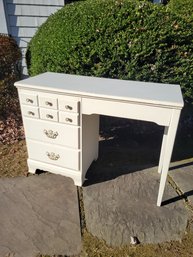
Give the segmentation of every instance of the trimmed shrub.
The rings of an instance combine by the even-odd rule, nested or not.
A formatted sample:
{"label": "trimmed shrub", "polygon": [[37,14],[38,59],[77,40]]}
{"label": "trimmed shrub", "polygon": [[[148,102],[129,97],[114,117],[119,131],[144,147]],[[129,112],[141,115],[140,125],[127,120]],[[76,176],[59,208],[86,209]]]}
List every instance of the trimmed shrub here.
{"label": "trimmed shrub", "polygon": [[181,15],[188,20],[193,20],[193,1],[191,0],[170,0],[168,4],[168,6],[170,9],[172,11],[178,14],[179,15]]}
{"label": "trimmed shrub", "polygon": [[35,75],[47,71],[60,72],[93,76],[146,81],[167,83],[180,84],[186,101],[193,102],[193,26],[187,22],[184,18],[172,12],[166,6],[153,4],[147,1],[131,0],[88,0],[67,5],[49,18],[39,29],[31,41],[28,48],[29,64],[29,71],[30,75]]}

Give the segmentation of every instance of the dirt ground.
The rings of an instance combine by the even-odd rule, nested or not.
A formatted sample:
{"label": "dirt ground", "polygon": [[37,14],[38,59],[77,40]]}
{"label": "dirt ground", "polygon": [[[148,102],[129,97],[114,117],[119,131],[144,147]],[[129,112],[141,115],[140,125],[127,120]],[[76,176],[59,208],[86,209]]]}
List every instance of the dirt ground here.
{"label": "dirt ground", "polygon": [[9,145],[0,144],[0,177],[9,177],[22,176],[26,176],[27,172],[27,150],[25,142],[25,140],[22,140],[13,144]]}

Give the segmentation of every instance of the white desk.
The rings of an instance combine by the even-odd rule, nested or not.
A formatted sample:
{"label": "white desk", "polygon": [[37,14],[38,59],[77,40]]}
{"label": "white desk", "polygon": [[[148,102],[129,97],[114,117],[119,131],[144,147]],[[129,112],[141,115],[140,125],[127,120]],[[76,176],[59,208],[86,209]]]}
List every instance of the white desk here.
{"label": "white desk", "polygon": [[160,185],[158,195],[157,205],[160,207],[165,186],[180,114],[183,104],[182,94],[179,85],[170,85],[155,83],[150,83],[131,81],[61,74],[47,72],[43,74],[14,83],[18,89],[25,131],[28,153],[28,162],[29,172],[35,173],[36,169],[40,169],[71,177],[76,185],[82,186],[87,171],[92,161],[98,159],[98,143],[99,115],[106,115],[126,118],[153,122],[165,127],[162,144],[158,171],[161,175]]}

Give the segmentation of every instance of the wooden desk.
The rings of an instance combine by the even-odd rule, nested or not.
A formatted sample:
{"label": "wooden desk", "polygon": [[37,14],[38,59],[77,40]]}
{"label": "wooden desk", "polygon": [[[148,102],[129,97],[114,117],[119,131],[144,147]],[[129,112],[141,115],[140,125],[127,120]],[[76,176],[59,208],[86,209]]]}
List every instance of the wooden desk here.
{"label": "wooden desk", "polygon": [[98,159],[98,145],[99,115],[106,115],[126,118],[153,122],[165,127],[162,144],[158,171],[161,175],[160,185],[158,194],[157,205],[161,205],[175,138],[181,110],[183,106],[183,102],[180,85],[169,85],[157,83],[151,83],[81,76],[62,74],[48,72],[43,74],[14,83],[18,89],[23,119],[29,158],[28,159],[29,172],[35,173],[36,169],[43,169],[55,173],[71,177],[76,185],[82,186],[87,171],[92,161]]}

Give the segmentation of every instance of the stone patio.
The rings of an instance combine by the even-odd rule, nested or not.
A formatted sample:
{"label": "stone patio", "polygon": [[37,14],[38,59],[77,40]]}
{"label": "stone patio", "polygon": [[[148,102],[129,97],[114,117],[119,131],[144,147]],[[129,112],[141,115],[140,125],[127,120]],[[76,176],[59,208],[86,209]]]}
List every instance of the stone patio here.
{"label": "stone patio", "polygon": [[0,256],[4,257],[11,253],[10,256],[19,257],[35,257],[38,253],[51,255],[54,254],[71,255],[80,253],[81,247],[81,239],[79,213],[77,194],[77,190],[72,181],[72,180],[59,175],[44,174],[44,175],[31,176],[27,178],[23,177],[9,178],[0,179]]}
{"label": "stone patio", "polygon": [[193,158],[190,158],[192,159],[182,161],[178,163],[175,163],[171,165],[170,175],[175,182],[176,184],[179,188],[184,194],[192,205],[193,205]]}
{"label": "stone patio", "polygon": [[[156,205],[159,182],[159,175],[157,172],[157,168],[148,168],[143,170],[125,167],[125,175],[121,175],[107,181],[92,184],[92,179],[96,181],[91,169],[89,178],[90,178],[88,186],[83,187],[83,196],[87,229],[95,236],[106,241],[108,245],[114,246],[118,246],[130,243],[132,237],[137,237],[141,243],[160,243],[162,242],[181,239],[186,229],[188,220],[190,214],[185,207],[183,200],[178,198],[176,193],[172,187],[168,184],[166,186],[162,207],[157,207]],[[107,175],[111,171],[106,168],[100,172]]]}
{"label": "stone patio", "polygon": [[[141,243],[157,243],[174,240],[180,240],[186,231],[187,223],[191,215],[185,206],[184,200],[176,194],[175,190],[167,183],[164,195],[163,207],[157,207],[156,203],[160,176],[157,172],[157,167],[132,166],[127,163],[117,162],[115,160],[116,165],[94,164],[88,172],[88,179],[83,188],[83,198],[87,230],[99,238],[105,240],[110,246],[118,246],[126,244],[130,244],[131,237],[137,237]],[[26,177],[4,178],[0,180],[0,257],[6,257],[9,252],[15,257],[36,257],[38,253],[45,254],[59,254],[69,256],[79,254],[81,250],[81,236],[78,199],[77,194],[77,189],[71,179],[59,175],[47,174]],[[172,178],[179,187],[185,194],[190,202],[192,201],[193,182],[193,169],[192,160],[173,164],[169,173]]]}

